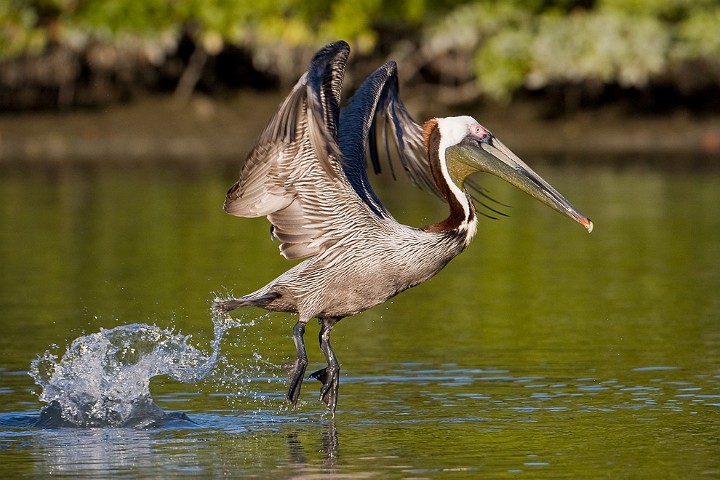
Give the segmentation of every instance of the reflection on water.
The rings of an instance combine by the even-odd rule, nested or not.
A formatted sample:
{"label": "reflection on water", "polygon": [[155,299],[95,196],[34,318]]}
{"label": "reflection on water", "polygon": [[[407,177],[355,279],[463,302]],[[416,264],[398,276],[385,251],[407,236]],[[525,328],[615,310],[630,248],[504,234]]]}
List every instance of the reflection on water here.
{"label": "reflection on water", "polygon": [[[0,319],[4,332],[0,339],[0,457],[9,475],[42,477],[52,474],[103,476],[122,474],[158,477],[187,475],[276,477],[333,476],[396,478],[447,476],[462,478],[482,476],[581,477],[720,477],[717,443],[720,428],[720,238],[720,175],[713,171],[691,172],[625,168],[616,166],[580,169],[537,166],[537,170],[596,222],[592,234],[497,182],[481,179],[496,199],[512,205],[508,220],[481,220],[476,241],[432,281],[337,326],[335,347],[345,372],[336,420],[331,422],[317,398],[319,385],[306,384],[298,410],[288,410],[284,400],[285,380],[277,367],[292,357],[291,316],[248,310],[242,322],[259,321],[225,334],[218,366],[201,382],[187,385],[164,375],[154,377],[147,386],[155,403],[172,416],[183,412],[193,421],[171,421],[150,429],[31,429],[41,407],[29,370],[31,361],[53,344],[60,353],[76,338],[138,322],[192,334],[194,345],[210,345],[216,333],[207,311],[214,292],[242,294],[254,290],[288,267],[268,238],[265,220],[240,220],[223,214],[220,205],[237,166],[222,171],[151,168],[128,170],[91,167],[0,170]],[[381,193],[390,210],[402,220],[421,226],[443,217],[445,207],[423,192],[383,183]],[[323,355],[308,341],[310,361],[322,365]]]}
{"label": "reflection on water", "polygon": [[34,448],[45,453],[37,459],[34,471],[35,475],[90,475],[102,473],[108,475],[138,468],[152,467],[153,449],[153,434],[141,430],[119,429],[86,429],[81,434],[64,430],[43,430],[33,436]]}
{"label": "reflection on water", "polygon": [[[307,427],[293,425],[292,420],[267,416],[263,421],[278,426],[253,432],[253,422],[246,422],[247,429],[242,437],[200,426],[166,426],[159,430],[147,430],[120,428],[66,429],[43,429],[26,436],[24,448],[29,448],[38,453],[28,473],[41,477],[53,475],[88,476],[92,477],[124,474],[141,471],[150,477],[168,475],[222,473],[224,477],[231,473],[236,474],[242,455],[250,455],[267,464],[268,470],[277,467],[296,474],[329,473],[335,472],[339,446],[336,426],[330,422],[312,425],[311,432],[318,437],[310,439]],[[228,447],[241,449],[241,453],[232,455],[232,459],[218,458],[212,451],[219,446],[217,439],[222,435]],[[262,443],[270,438],[276,443],[270,451],[263,451]],[[243,423],[242,417],[218,421]]]}
{"label": "reflection on water", "polygon": [[[30,432],[17,428],[28,442],[24,448],[40,454],[33,466],[36,472],[109,475],[142,469],[150,476],[176,473],[264,475],[272,471],[281,476],[350,474],[354,476],[431,475],[441,472],[526,472],[534,478],[542,467],[550,477],[579,475],[589,468],[607,470],[612,477],[628,468],[643,474],[663,477],[667,464],[657,463],[658,457],[671,464],[691,461],[695,470],[716,474],[718,465],[713,450],[715,425],[709,423],[720,404],[717,382],[699,378],[692,382],[677,368],[649,367],[626,373],[625,380],[591,377],[553,378],[442,365],[438,368],[416,365],[398,365],[382,378],[350,377],[345,384],[351,408],[335,421],[306,413],[263,410],[190,414],[194,422],[168,423],[157,429],[59,429]],[[0,438],[4,445],[13,445],[7,417],[1,417],[6,432]],[[678,445],[692,437],[692,445]],[[208,406],[207,398],[199,405]]]}

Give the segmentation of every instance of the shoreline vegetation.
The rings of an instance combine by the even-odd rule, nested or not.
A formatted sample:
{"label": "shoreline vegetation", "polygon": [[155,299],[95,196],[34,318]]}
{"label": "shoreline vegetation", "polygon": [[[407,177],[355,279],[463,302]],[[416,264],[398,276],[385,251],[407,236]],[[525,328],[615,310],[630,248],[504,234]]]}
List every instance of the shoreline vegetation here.
{"label": "shoreline vegetation", "polygon": [[686,155],[711,161],[720,155],[720,25],[720,0],[460,0],[379,2],[375,0],[341,0],[310,2],[298,0],[206,0],[147,0],[11,0],[0,5],[0,162],[68,158],[84,161],[95,157],[122,162],[144,158],[186,159],[244,155],[285,94],[303,72],[312,53],[327,42],[342,38],[351,44],[352,52],[345,82],[347,91],[353,91],[368,74],[388,58],[398,61],[402,96],[417,121],[456,113],[471,114],[519,151],[546,156],[585,157],[605,152],[657,155]]}
{"label": "shoreline vegetation", "polygon": [[716,35],[720,19],[720,0],[439,0],[404,0],[390,3],[373,0],[282,0],[203,0],[148,0],[140,3],[135,0],[10,0],[0,5],[0,110],[13,111],[103,106],[150,93],[172,92],[180,100],[187,100],[195,91],[210,94],[246,87],[269,90],[292,85],[305,69],[306,60],[322,45],[343,38],[352,46],[348,87],[351,91],[380,62],[391,57],[402,67],[401,86],[432,85],[437,102],[449,105],[488,100],[506,103],[528,93],[552,98],[558,114],[630,98],[643,110],[661,110],[678,104],[700,111],[720,111],[720,36]]}

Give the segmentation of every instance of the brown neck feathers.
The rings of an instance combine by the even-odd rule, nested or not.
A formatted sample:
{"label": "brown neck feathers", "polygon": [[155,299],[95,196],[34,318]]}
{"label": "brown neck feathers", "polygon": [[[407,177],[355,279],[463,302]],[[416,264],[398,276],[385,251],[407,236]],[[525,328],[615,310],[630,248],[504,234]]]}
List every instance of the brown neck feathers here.
{"label": "brown neck feathers", "polygon": [[[437,186],[439,190],[448,203],[450,208],[450,214],[445,220],[428,226],[424,228],[427,231],[439,233],[458,229],[467,220],[465,212],[462,205],[456,195],[451,189],[447,181],[453,181],[446,178],[443,172],[440,155],[441,132],[438,126],[437,119],[431,119],[426,122],[423,127],[423,136],[430,169]],[[473,215],[472,210],[472,203],[470,202],[470,215]]]}

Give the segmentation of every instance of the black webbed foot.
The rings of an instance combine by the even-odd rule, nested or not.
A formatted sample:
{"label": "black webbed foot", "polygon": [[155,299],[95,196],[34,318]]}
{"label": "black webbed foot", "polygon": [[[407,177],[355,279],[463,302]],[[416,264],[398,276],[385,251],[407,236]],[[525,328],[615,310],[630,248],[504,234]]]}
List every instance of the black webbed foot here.
{"label": "black webbed foot", "polygon": [[326,404],[328,410],[334,415],[336,409],[339,383],[339,368],[330,366],[312,373],[310,377],[318,380],[323,383],[323,385],[320,391],[320,400]]}
{"label": "black webbed foot", "polygon": [[295,362],[284,365],[284,367],[288,370],[289,388],[286,397],[293,407],[295,407],[299,398],[300,393],[307,364],[307,361],[298,358]]}
{"label": "black webbed foot", "polygon": [[311,374],[311,377],[317,379],[323,383],[320,393],[320,400],[326,404],[327,410],[334,417],[336,408],[338,392],[340,367],[330,343],[329,337],[333,327],[341,318],[319,318],[321,325],[319,336],[319,340],[321,349],[325,355],[328,366]]}

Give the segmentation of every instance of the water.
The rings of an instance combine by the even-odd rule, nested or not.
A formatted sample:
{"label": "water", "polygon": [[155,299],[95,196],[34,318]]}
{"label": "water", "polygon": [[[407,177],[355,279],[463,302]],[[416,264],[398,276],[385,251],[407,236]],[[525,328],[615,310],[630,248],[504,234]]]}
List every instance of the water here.
{"label": "water", "polygon": [[128,324],[76,338],[60,358],[49,350],[31,362],[30,375],[42,390],[38,398],[46,404],[35,427],[132,427],[139,428],[156,427],[175,419],[187,420],[186,416],[174,417],[167,414],[153,402],[149,387],[152,377],[166,376],[183,383],[195,383],[207,377],[218,364],[219,345],[225,332],[237,323],[216,315],[212,320],[215,326],[210,355],[204,353],[189,343],[190,336],[146,324]]}
{"label": "water", "polygon": [[[0,457],[6,477],[112,477],[405,478],[717,478],[720,474],[720,270],[720,174],[714,170],[686,171],[634,163],[628,158],[584,168],[539,165],[536,169],[596,222],[593,234],[497,182],[482,179],[493,195],[511,206],[507,220],[482,220],[474,244],[433,280],[365,313],[342,321],[333,332],[333,344],[343,368],[336,419],[329,419],[317,398],[320,383],[306,379],[298,410],[289,410],[284,400],[286,375],[281,366],[293,357],[292,316],[247,309],[236,314],[237,323],[213,321],[209,307],[213,296],[251,292],[288,267],[269,238],[266,220],[235,219],[222,213],[220,204],[238,166],[196,168],[4,167],[0,172],[0,352]],[[400,219],[416,225],[437,221],[445,207],[421,192],[388,183],[381,188],[385,203]],[[42,408],[68,393],[65,380],[97,395],[63,418],[94,428],[37,428]],[[322,367],[322,356],[314,341],[318,326],[308,326],[309,372]],[[136,412],[122,409],[138,403],[146,421],[137,422]],[[88,405],[102,406],[87,420]]]}

